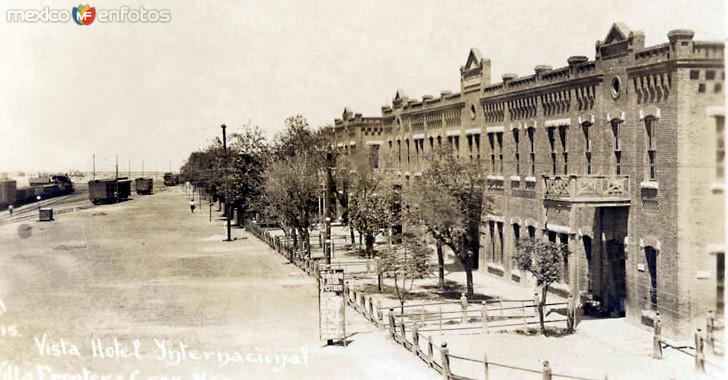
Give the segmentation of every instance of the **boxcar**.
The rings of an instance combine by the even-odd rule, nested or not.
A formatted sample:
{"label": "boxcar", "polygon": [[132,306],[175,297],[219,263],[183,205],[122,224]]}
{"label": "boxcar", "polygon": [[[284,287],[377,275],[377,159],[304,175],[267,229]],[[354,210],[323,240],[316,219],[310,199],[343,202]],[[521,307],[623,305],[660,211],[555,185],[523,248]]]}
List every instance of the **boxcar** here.
{"label": "boxcar", "polygon": [[89,198],[93,204],[108,203],[128,199],[131,193],[131,180],[124,178],[120,178],[118,179],[109,179],[93,180],[88,182]]}
{"label": "boxcar", "polygon": [[153,182],[152,178],[144,177],[139,177],[135,179],[135,187],[137,194],[151,194],[153,189]]}
{"label": "boxcar", "polygon": [[16,201],[16,190],[17,183],[13,180],[0,180],[0,209],[6,208],[10,205],[14,205]]}

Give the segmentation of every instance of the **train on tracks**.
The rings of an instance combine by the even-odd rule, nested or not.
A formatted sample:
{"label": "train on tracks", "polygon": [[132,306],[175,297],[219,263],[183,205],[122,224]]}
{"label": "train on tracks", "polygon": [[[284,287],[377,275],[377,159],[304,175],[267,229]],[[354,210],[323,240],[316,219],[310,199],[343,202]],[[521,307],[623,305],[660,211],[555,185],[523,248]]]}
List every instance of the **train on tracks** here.
{"label": "train on tracks", "polygon": [[5,209],[10,205],[19,206],[25,204],[73,193],[75,191],[73,183],[68,175],[57,174],[57,175],[45,176],[30,178],[28,186],[18,188],[16,180],[4,179],[0,179],[0,209]]}
{"label": "train on tracks", "polygon": [[145,194],[143,195],[151,194],[153,190],[153,179],[148,177],[139,177],[135,179],[135,188],[136,192],[140,195]]}
{"label": "train on tracks", "polygon": [[178,174],[176,175],[170,172],[166,172],[165,174],[164,172],[164,184],[167,186],[174,186],[179,184],[179,176]]}
{"label": "train on tracks", "polygon": [[131,180],[125,177],[118,178],[93,180],[88,182],[89,199],[93,204],[110,203],[118,202],[129,198],[131,194]]}

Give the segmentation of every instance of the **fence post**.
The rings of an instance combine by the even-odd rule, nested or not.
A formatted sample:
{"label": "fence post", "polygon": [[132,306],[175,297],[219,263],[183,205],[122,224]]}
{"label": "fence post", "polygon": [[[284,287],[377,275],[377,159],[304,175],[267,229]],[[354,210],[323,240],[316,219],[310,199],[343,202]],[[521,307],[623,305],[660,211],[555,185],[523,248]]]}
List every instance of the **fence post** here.
{"label": "fence post", "polygon": [[[482,334],[487,334],[489,333],[488,328],[488,318],[487,305],[485,301],[481,301],[481,309],[482,329]],[[487,369],[487,364],[486,366],[486,371]]]}
{"label": "fence post", "polygon": [[489,380],[489,367],[487,358],[487,354],[484,354],[483,356],[484,368],[484,378],[485,380]]}
{"label": "fence post", "polygon": [[394,309],[390,307],[388,316],[389,322],[390,333],[392,337],[392,338],[396,340],[395,320],[394,319]]}
{"label": "fence post", "polygon": [[417,355],[418,355],[419,347],[419,337],[418,328],[416,324],[413,327],[412,336],[413,340],[413,344],[412,351],[413,352]]}
{"label": "fence post", "polygon": [[661,324],[658,313],[654,323],[653,336],[653,358],[658,359],[662,359],[663,357],[661,342]]}
{"label": "fence post", "polygon": [[575,320],[575,304],[574,300],[575,300],[574,296],[570,294],[568,298],[567,309],[567,322],[566,320],[567,326],[567,332],[572,333],[574,332]]}
{"label": "fence post", "polygon": [[524,333],[527,333],[527,324],[525,306],[526,308],[525,301],[521,300],[522,306],[521,310],[523,326]]}
{"label": "fence post", "polygon": [[378,322],[382,322],[383,317],[382,313],[383,314],[381,307],[381,300],[377,300],[376,304],[377,316],[377,320]]}
{"label": "fence post", "polygon": [[708,310],[707,314],[706,323],[706,340],[708,345],[713,353],[715,353],[714,338],[713,334],[714,332],[714,314],[712,310]]}
{"label": "fence post", "polygon": [[696,348],[695,360],[696,370],[700,373],[705,373],[705,363],[704,346],[704,342],[702,336],[701,328],[697,328],[695,335],[695,350]]}
{"label": "fence post", "polygon": [[369,314],[369,319],[372,321],[376,321],[376,319],[374,315],[374,310],[372,298],[373,297],[369,296],[368,308]]}
{"label": "fence post", "polygon": [[441,359],[444,379],[449,380],[450,378],[450,372],[449,353],[446,342],[441,343]]}
{"label": "fence post", "polygon": [[433,347],[432,340],[431,336],[428,336],[427,347],[428,366],[432,367],[433,360]]}
{"label": "fence post", "polygon": [[467,323],[467,317],[468,301],[466,296],[464,292],[462,293],[461,294],[460,300],[461,306],[461,315],[462,315],[461,319],[461,323]]}
{"label": "fence post", "polygon": [[401,316],[400,320],[401,328],[402,346],[406,348],[406,332],[404,319]]}
{"label": "fence post", "polygon": [[543,362],[542,376],[542,380],[552,380],[552,370],[551,368],[548,360],[547,360]]}

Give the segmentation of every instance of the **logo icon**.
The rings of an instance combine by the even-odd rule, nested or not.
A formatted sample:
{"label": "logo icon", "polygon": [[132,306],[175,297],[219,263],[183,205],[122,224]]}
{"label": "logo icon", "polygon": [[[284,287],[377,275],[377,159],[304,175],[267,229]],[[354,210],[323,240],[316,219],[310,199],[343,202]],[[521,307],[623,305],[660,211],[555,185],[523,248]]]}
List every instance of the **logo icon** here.
{"label": "logo icon", "polygon": [[81,5],[72,8],[72,17],[76,24],[80,25],[84,25],[88,26],[94,21],[96,14],[96,8],[89,5],[85,5],[81,4]]}

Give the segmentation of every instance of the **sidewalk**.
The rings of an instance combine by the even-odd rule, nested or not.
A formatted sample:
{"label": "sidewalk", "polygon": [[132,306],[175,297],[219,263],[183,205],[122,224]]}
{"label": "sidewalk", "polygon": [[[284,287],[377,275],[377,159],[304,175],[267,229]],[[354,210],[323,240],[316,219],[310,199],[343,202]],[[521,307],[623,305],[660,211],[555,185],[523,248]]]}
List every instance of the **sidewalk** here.
{"label": "sidewalk", "polygon": [[[490,369],[490,378],[499,379],[538,378],[545,360],[549,361],[554,374],[586,379],[603,379],[606,375],[612,379],[699,379],[722,378],[724,371],[714,359],[706,362],[706,375],[698,374],[694,368],[694,358],[676,350],[665,349],[663,360],[652,359],[652,332],[631,324],[624,319],[591,319],[580,321],[575,334],[556,336],[527,335],[493,328],[490,333],[484,333],[479,318],[480,301],[470,302],[468,320],[463,323],[458,294],[450,294],[444,297],[436,295],[437,279],[432,277],[415,281],[413,288],[416,296],[406,301],[406,312],[416,317],[405,321],[407,339],[410,343],[413,325],[419,325],[420,343],[431,338],[436,349],[446,341],[451,357],[450,364],[452,373],[476,379],[483,378],[484,364],[458,358],[481,360],[487,355],[488,361],[531,370],[527,372],[493,365]],[[375,275],[354,274],[350,276],[348,283],[353,292],[351,306],[372,320],[380,319],[380,328],[388,325],[389,307],[399,314],[399,300],[393,294],[393,282],[390,278],[383,281],[385,293],[377,292]],[[480,272],[473,272],[474,291],[479,299],[532,300],[532,289],[502,281]],[[361,270],[367,260],[354,252],[348,239],[348,228],[333,227],[336,249],[332,263],[346,263],[349,269],[355,261],[362,263],[356,270]],[[461,285],[465,283],[465,274],[452,255],[447,255],[445,279]],[[438,319],[438,313],[452,319],[438,326],[431,319]],[[321,249],[317,245],[312,248],[312,257],[321,258]],[[550,294],[548,303],[564,302],[563,298]],[[398,316],[395,321],[398,335],[401,324]],[[313,244],[319,242],[316,233],[312,233]],[[534,321],[536,316],[530,316],[528,321]],[[375,317],[377,308],[382,314]],[[276,235],[284,235],[279,230]]]}

